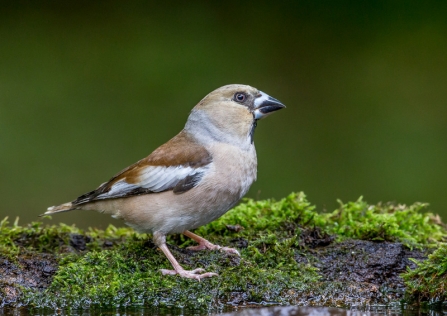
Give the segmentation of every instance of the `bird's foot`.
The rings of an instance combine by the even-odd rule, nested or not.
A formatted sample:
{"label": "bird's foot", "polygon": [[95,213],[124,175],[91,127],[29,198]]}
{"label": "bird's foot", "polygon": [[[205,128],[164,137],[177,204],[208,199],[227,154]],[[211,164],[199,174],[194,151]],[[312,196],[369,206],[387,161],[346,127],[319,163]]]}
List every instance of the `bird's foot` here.
{"label": "bird's foot", "polygon": [[193,270],[185,270],[181,268],[177,270],[160,269],[160,272],[164,275],[174,275],[178,274],[180,276],[184,278],[195,279],[199,281],[204,278],[212,277],[214,276],[218,276],[218,274],[213,272],[210,272],[202,273],[206,271],[202,268],[198,268]]}
{"label": "bird's foot", "polygon": [[209,250],[219,250],[220,252],[224,252],[228,254],[232,254],[236,255],[240,257],[240,253],[236,249],[228,247],[224,247],[217,245],[211,243],[211,242],[204,240],[206,241],[200,241],[198,245],[194,246],[187,247],[188,250],[197,251],[208,249]]}

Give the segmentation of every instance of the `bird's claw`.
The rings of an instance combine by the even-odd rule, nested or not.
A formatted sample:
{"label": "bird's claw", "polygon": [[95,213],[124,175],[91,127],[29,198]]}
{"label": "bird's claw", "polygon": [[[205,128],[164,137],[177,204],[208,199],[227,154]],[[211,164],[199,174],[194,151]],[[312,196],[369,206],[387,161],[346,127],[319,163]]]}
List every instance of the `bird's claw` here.
{"label": "bird's claw", "polygon": [[196,268],[198,269],[190,270],[185,270],[183,269],[176,271],[177,270],[160,269],[160,272],[164,275],[174,275],[178,274],[180,276],[184,278],[195,279],[199,281],[203,278],[218,276],[218,274],[213,272],[210,272],[202,273],[206,271],[205,270],[201,268]]}
{"label": "bird's claw", "polygon": [[186,249],[193,251],[199,251],[207,249],[210,249],[204,244],[200,244],[198,245],[192,246],[188,246]]}
{"label": "bird's claw", "polygon": [[188,250],[195,251],[206,250],[204,249],[213,250],[219,250],[220,252],[224,252],[228,254],[232,254],[236,255],[240,257],[240,253],[236,249],[228,247],[224,247],[210,243],[199,243],[199,244],[195,246],[191,246],[187,247]]}
{"label": "bird's claw", "polygon": [[219,251],[224,252],[228,254],[233,254],[238,256],[239,257],[241,256],[239,252],[239,251],[234,248],[228,247],[221,247],[219,250]]}

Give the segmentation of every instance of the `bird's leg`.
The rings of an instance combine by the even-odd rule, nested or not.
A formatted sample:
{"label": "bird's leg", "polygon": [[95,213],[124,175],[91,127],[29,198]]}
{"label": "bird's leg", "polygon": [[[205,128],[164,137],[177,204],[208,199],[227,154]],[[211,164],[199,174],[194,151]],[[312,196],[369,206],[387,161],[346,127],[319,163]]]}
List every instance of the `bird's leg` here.
{"label": "bird's leg", "polygon": [[163,275],[175,275],[177,274],[185,278],[195,279],[200,281],[203,278],[210,277],[219,275],[216,273],[210,272],[202,273],[206,271],[201,268],[196,269],[192,270],[186,270],[182,268],[178,262],[174,257],[168,248],[166,244],[166,238],[164,234],[158,233],[154,233],[153,239],[155,244],[161,249],[170,262],[174,269],[175,270],[161,269],[160,270]]}
{"label": "bird's leg", "polygon": [[197,246],[191,246],[186,249],[197,251],[206,249],[213,250],[217,250],[230,254],[234,254],[240,257],[239,253],[236,249],[228,247],[224,247],[217,245],[213,244],[207,240],[189,231],[184,231],[183,234],[188,237],[199,243]]}

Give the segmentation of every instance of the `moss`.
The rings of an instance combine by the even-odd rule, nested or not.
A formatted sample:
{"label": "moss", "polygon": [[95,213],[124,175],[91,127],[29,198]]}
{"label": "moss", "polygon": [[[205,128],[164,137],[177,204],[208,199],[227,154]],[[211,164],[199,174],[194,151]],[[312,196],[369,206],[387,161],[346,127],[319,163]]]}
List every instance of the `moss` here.
{"label": "moss", "polygon": [[83,232],[75,227],[63,224],[43,227],[42,222],[33,222],[25,226],[20,226],[18,223],[19,219],[17,217],[12,226],[9,226],[8,219],[7,217],[0,222],[0,250],[2,254],[17,255],[21,249],[27,249],[40,252],[57,252],[60,246],[68,243],[69,234],[75,233],[79,234]]}
{"label": "moss", "polygon": [[[148,236],[134,233],[132,229],[109,226],[106,230],[91,229],[83,231],[75,227],[62,224],[44,227],[41,223],[35,222],[21,227],[17,221],[10,226],[5,218],[0,224],[0,258],[5,258],[5,266],[20,269],[27,267],[24,258],[33,254],[49,253],[57,260],[58,268],[47,274],[42,267],[41,275],[52,279],[47,285],[39,287],[7,281],[12,290],[20,292],[17,304],[28,303],[33,306],[40,307],[78,308],[114,306],[169,306],[214,309],[225,304],[264,303],[287,304],[331,304],[335,305],[364,304],[385,302],[375,285],[351,282],[348,274],[338,280],[329,280],[315,266],[325,267],[321,258],[330,262],[330,255],[317,255],[313,248],[330,245],[335,238],[340,241],[352,238],[379,241],[401,242],[410,247],[432,246],[445,239],[447,232],[438,219],[426,211],[426,205],[419,203],[409,206],[390,204],[369,205],[361,199],[346,204],[340,203],[340,208],[331,213],[318,213],[302,193],[294,193],[278,201],[271,200],[257,201],[247,199],[219,219],[195,231],[216,244],[238,247],[241,253],[241,258],[215,251],[194,252],[184,249],[193,242],[181,235],[169,236],[168,242],[174,255],[186,269],[201,267],[219,273],[219,277],[203,280],[199,282],[174,276],[162,276],[158,269],[171,267],[164,255],[153,245]],[[363,267],[369,255],[364,255],[365,259],[358,259],[358,266]],[[400,248],[395,246],[396,258],[402,257]],[[5,303],[6,294],[0,293],[0,304]],[[342,254],[335,243],[333,252]],[[366,243],[359,248],[375,248]],[[344,288],[348,292],[340,295]]]}
{"label": "moss", "polygon": [[364,240],[400,242],[410,248],[414,247],[435,246],[440,242],[447,240],[447,231],[443,225],[440,225],[440,220],[438,216],[426,211],[428,204],[424,203],[415,203],[409,206],[391,203],[372,205],[367,204],[361,197],[357,201],[344,204],[339,200],[340,207],[332,213],[322,214],[316,218],[315,224],[326,228],[327,231],[338,236]]}
{"label": "moss", "polygon": [[86,244],[90,250],[96,249],[100,249],[104,241],[114,242],[121,241],[125,238],[136,234],[131,228],[117,228],[110,224],[107,229],[103,230],[95,229],[91,228],[86,232],[78,228],[61,223],[58,225],[52,225],[44,226],[42,222],[33,222],[25,226],[18,225],[19,220],[17,217],[13,224],[9,226],[8,216],[0,222],[0,254],[15,256],[25,249],[25,250],[49,253],[59,253],[68,251],[67,246],[77,248],[74,240],[76,236],[86,236],[91,240]]}
{"label": "moss", "polygon": [[422,262],[417,262],[417,268],[413,270],[408,269],[402,276],[405,281],[407,288],[408,297],[412,300],[419,302],[440,303],[444,302],[447,298],[447,244],[441,244],[432,254],[428,256],[428,259]]}
{"label": "moss", "polygon": [[257,201],[250,199],[244,199],[243,202],[234,208],[219,219],[199,228],[197,232],[208,236],[213,234],[224,235],[234,235],[232,230],[228,229],[227,225],[239,225],[247,230],[243,231],[238,235],[249,236],[253,232],[269,231],[276,232],[281,228],[288,223],[301,224],[308,224],[314,217],[319,215],[315,211],[315,207],[308,202],[304,193],[293,193],[277,202],[272,199]]}
{"label": "moss", "polygon": [[364,240],[400,242],[410,248],[414,247],[435,246],[440,242],[447,241],[447,230],[438,217],[427,211],[428,204],[418,202],[409,206],[402,204],[389,203],[370,205],[360,197],[357,201],[344,204],[339,200],[340,207],[331,213],[319,213],[315,211],[315,207],[308,202],[303,192],[291,194],[287,197],[278,201],[271,200],[257,201],[247,199],[241,204],[217,220],[198,229],[198,233],[208,236],[217,235],[236,236],[235,232],[227,229],[228,224],[240,226],[247,229],[236,235],[251,237],[253,233],[270,232],[284,235],[290,227],[294,229],[314,226],[319,227],[329,234],[336,235],[339,239],[350,238]]}
{"label": "moss", "polygon": [[[61,262],[60,268],[50,287],[40,293],[30,292],[28,296],[36,307],[47,307],[52,306],[78,308],[97,306],[125,306],[130,305],[175,306],[180,307],[193,305],[197,308],[207,308],[218,305],[220,301],[227,302],[235,292],[244,293],[246,300],[255,302],[272,301],[285,303],[281,293],[290,288],[303,289],[305,285],[319,279],[314,268],[291,261],[277,267],[270,267],[273,261],[279,262],[285,260],[271,259],[267,264],[262,260],[245,260],[235,263],[233,257],[226,256],[218,252],[203,252],[187,256],[189,264],[182,263],[186,266],[200,266],[219,273],[219,277],[198,282],[193,280],[162,276],[158,269],[169,268],[169,264],[161,252],[147,245],[144,240],[134,241],[123,244],[116,249],[99,252],[93,251],[81,256],[66,256]],[[242,257],[256,257],[257,249],[252,246],[242,252]],[[185,256],[173,250],[177,258],[184,260]],[[278,248],[270,250],[278,259]]]}

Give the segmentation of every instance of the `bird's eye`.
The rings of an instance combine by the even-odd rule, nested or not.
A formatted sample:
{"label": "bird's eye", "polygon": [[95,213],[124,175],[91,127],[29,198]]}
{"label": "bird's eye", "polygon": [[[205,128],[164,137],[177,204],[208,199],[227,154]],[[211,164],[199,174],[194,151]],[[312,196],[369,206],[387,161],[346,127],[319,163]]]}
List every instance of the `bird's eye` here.
{"label": "bird's eye", "polygon": [[235,101],[242,103],[243,102],[246,100],[246,95],[243,93],[236,93],[234,97]]}

